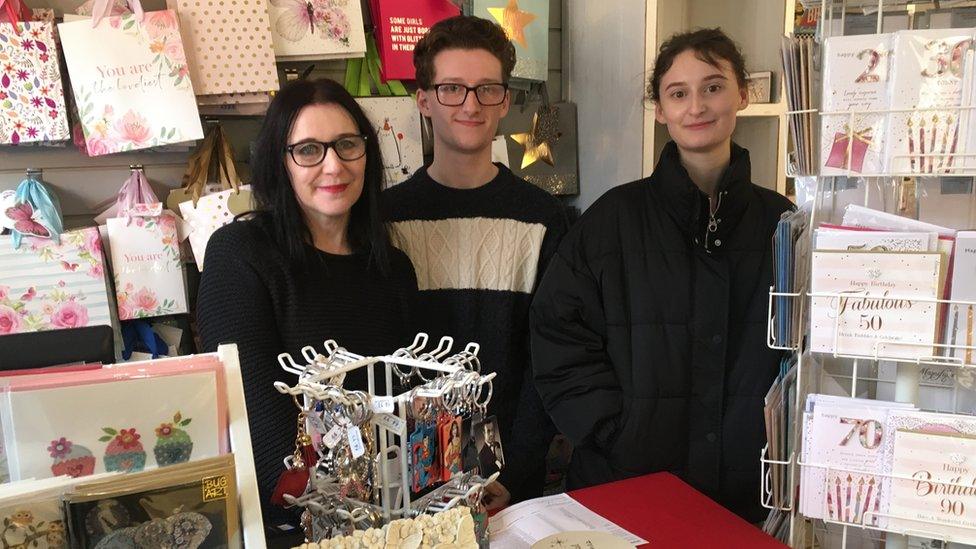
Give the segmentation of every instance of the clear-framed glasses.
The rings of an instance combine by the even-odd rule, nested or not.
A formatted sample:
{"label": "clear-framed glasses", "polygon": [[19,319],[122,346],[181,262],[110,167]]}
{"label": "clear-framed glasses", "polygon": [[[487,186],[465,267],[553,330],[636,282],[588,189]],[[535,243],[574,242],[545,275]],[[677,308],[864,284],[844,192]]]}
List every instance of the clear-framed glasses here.
{"label": "clear-framed glasses", "polygon": [[464,103],[470,92],[474,91],[478,102],[483,106],[497,106],[504,102],[508,89],[508,83],[493,83],[481,84],[473,87],[455,83],[442,83],[433,85],[438,102],[445,106],[459,106]]}
{"label": "clear-framed glasses", "polygon": [[352,161],[363,157],[366,153],[366,136],[360,135],[343,136],[331,142],[313,141],[305,141],[287,146],[285,150],[289,153],[296,164],[302,167],[311,167],[319,165],[324,159],[330,147],[334,150],[339,159],[346,161]]}

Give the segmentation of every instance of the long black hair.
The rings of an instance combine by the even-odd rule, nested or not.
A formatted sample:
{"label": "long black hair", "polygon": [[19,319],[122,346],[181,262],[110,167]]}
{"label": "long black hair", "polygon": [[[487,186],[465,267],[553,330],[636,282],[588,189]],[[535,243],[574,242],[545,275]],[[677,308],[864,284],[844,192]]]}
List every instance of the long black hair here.
{"label": "long black hair", "polygon": [[390,269],[390,241],[387,229],[381,218],[380,195],[382,189],[383,165],[376,132],[359,105],[343,86],[330,79],[308,80],[300,79],[283,86],[271,102],[256,141],[252,162],[252,190],[258,214],[270,216],[273,235],[292,264],[297,267],[306,267],[315,255],[312,236],[294,192],[285,164],[287,140],[294,122],[301,109],[311,104],[334,104],[344,109],[353,119],[360,134],[366,136],[366,165],[362,193],[351,208],[348,229],[348,239],[353,252],[369,254],[370,264],[386,275]]}

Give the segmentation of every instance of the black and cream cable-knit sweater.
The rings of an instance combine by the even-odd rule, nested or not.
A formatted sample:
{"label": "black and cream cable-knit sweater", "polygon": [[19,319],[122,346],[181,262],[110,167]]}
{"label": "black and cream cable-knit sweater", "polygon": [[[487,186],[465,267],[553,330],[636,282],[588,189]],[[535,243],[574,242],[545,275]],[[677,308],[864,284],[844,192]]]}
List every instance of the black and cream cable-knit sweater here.
{"label": "black and cream cable-knit sweater", "polygon": [[497,416],[506,459],[501,481],[512,492],[513,502],[540,495],[545,473],[545,455],[554,430],[533,384],[529,349],[528,312],[536,284],[568,226],[561,204],[549,194],[517,177],[506,167],[498,163],[498,176],[476,189],[454,189],[435,182],[423,168],[406,181],[384,192],[383,199],[395,245],[408,254],[417,274],[419,290],[417,302],[419,328],[436,338],[446,334],[455,337],[455,348],[472,341],[481,344],[479,356],[483,371],[498,373],[489,412]]}
{"label": "black and cream cable-knit sweater", "polygon": [[[258,482],[265,523],[276,524],[294,517],[268,502],[283,467],[282,459],[294,451],[297,411],[291,399],[276,392],[273,381],[296,382],[295,378],[281,369],[276,358],[280,352],[290,352],[300,361],[300,349],[308,344],[321,351],[324,340],[333,339],[350,351],[365,355],[387,354],[411,342],[415,328],[409,324],[409,306],[416,290],[416,280],[409,259],[399,250],[392,250],[389,277],[367,266],[367,254],[337,255],[318,252],[321,261],[300,272],[292,267],[272,237],[267,219],[260,218],[234,222],[216,231],[208,243],[197,303],[197,321],[204,351],[214,351],[219,343],[237,343],[240,358]],[[365,388],[365,371],[346,378],[346,387]]]}

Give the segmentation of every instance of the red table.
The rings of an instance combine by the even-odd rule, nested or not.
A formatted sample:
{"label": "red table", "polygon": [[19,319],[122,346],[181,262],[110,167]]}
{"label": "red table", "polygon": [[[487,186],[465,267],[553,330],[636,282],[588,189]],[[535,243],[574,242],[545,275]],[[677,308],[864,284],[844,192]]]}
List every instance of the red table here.
{"label": "red table", "polygon": [[588,508],[649,542],[645,547],[656,549],[663,548],[783,549],[787,547],[702,494],[670,473],[657,473],[568,492],[570,496]]}

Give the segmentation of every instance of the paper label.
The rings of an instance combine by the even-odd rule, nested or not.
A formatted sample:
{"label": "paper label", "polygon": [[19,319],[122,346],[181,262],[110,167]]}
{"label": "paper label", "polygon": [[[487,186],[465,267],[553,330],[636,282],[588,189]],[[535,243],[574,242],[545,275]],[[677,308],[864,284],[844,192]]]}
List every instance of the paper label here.
{"label": "paper label", "polygon": [[374,412],[384,414],[389,414],[394,412],[394,399],[391,397],[378,396],[371,399],[371,407]]}
{"label": "paper label", "polygon": [[416,390],[415,395],[420,397],[427,398],[438,398],[442,395],[442,391],[426,388],[421,388]]}
{"label": "paper label", "polygon": [[402,419],[394,415],[383,413],[374,415],[372,420],[375,424],[401,436],[406,434],[406,422]]}
{"label": "paper label", "polygon": [[342,428],[337,425],[331,428],[322,438],[322,442],[327,448],[331,449],[335,447],[342,438]]}
{"label": "paper label", "polygon": [[321,417],[316,413],[314,413],[307,416],[309,422],[313,428],[321,434],[325,434],[329,431],[325,425]]}
{"label": "paper label", "polygon": [[354,426],[348,429],[347,436],[349,442],[352,455],[354,459],[358,458],[365,454],[365,447],[362,439],[361,432],[358,426]]}

